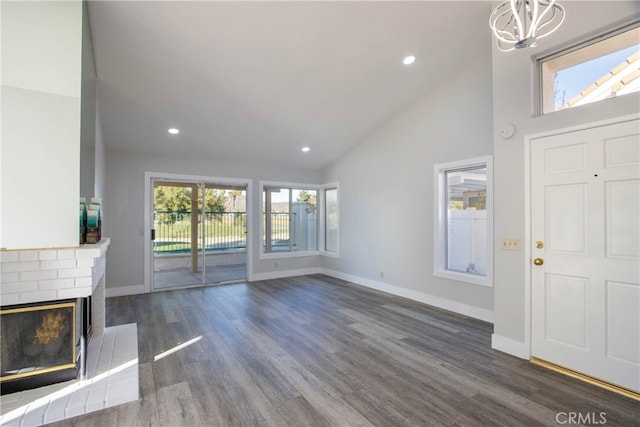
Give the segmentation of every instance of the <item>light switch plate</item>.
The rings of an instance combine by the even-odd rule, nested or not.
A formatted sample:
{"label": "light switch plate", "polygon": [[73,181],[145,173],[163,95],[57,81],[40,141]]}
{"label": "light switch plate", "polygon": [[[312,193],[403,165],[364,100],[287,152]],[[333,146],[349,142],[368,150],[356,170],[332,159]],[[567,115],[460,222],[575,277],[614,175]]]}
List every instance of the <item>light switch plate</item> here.
{"label": "light switch plate", "polygon": [[518,238],[502,238],[501,240],[501,244],[502,250],[515,251],[519,251],[521,247],[520,239]]}

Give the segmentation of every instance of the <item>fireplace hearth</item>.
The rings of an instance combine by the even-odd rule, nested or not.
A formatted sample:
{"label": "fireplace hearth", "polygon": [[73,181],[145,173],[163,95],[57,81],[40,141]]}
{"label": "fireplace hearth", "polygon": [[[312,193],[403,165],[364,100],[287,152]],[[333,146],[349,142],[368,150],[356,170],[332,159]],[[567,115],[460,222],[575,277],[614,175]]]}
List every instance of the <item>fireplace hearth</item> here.
{"label": "fireplace hearth", "polygon": [[90,311],[88,298],[77,299],[37,303],[7,307],[3,307],[0,311],[1,344],[0,387],[1,394],[6,394],[77,378],[83,372],[86,343],[89,337],[90,325]]}

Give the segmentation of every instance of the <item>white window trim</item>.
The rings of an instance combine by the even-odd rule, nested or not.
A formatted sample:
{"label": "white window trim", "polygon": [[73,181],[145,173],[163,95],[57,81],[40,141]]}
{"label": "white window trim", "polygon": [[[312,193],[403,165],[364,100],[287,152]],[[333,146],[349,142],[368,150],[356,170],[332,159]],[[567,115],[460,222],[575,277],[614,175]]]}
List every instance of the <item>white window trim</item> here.
{"label": "white window trim", "polygon": [[[262,260],[316,256],[320,255],[331,258],[340,258],[340,226],[338,226],[337,247],[337,252],[325,251],[325,209],[324,190],[335,188],[338,192],[338,224],[340,224],[340,195],[339,182],[333,182],[326,184],[309,184],[273,181],[259,181],[259,194],[264,198],[264,187],[273,187],[316,190],[317,194],[318,230],[317,240],[319,249],[312,251],[278,252],[264,252],[264,224],[261,218],[259,222],[259,252],[258,259]],[[260,217],[262,217],[263,204],[261,199]]]}
{"label": "white window trim", "polygon": [[[323,184],[321,192],[322,194],[322,207],[320,221],[320,233],[319,243],[321,243],[321,255],[332,258],[340,258],[340,191],[338,182],[333,182],[331,183]],[[337,206],[338,226],[336,240],[337,238],[336,247],[336,251],[326,251],[326,209],[325,190],[334,189],[337,191]]]}
{"label": "white window trim", "polygon": [[[265,244],[264,239],[264,222],[262,219],[264,206],[263,203],[264,191],[265,187],[273,187],[286,188],[300,190],[306,189],[311,190],[316,190],[317,194],[320,192],[321,186],[314,184],[309,184],[271,181],[259,181],[259,189],[261,197],[260,219],[259,224],[260,225],[259,238],[260,243],[259,250],[259,259],[270,259],[289,258],[304,257],[320,255],[320,251],[318,250],[307,251],[283,252],[264,252],[264,248]],[[320,235],[318,233],[317,242],[319,246],[319,239]],[[319,233],[319,228],[318,226],[317,232]],[[319,209],[317,205],[315,209]],[[316,200],[318,201],[318,196]]]}
{"label": "white window trim", "polygon": [[[439,164],[434,165],[434,257],[433,261],[434,269],[434,276],[493,288],[493,169],[492,156],[483,156],[475,158]],[[459,272],[450,271],[445,269],[446,261],[446,240],[447,228],[445,212],[447,208],[442,198],[446,195],[444,179],[444,174],[447,170],[486,165],[487,171],[486,203],[487,217],[487,271],[485,277]]]}

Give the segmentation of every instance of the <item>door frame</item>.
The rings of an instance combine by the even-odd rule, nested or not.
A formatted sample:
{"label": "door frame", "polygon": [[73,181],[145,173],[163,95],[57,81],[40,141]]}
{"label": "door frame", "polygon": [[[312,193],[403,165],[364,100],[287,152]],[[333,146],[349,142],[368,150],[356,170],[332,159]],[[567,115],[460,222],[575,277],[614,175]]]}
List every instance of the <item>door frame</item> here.
{"label": "door frame", "polygon": [[233,185],[246,186],[246,216],[247,239],[246,242],[246,261],[247,281],[251,280],[253,273],[253,256],[252,252],[253,244],[253,223],[252,184],[252,180],[235,178],[180,174],[160,172],[145,171],[144,176],[144,238],[144,256],[143,261],[144,267],[144,288],[147,293],[153,292],[152,285],[153,266],[152,257],[151,230],[153,226],[151,222],[153,206],[153,199],[152,192],[154,180],[160,180],[190,182],[206,182],[224,185]]}
{"label": "door frame", "polygon": [[531,173],[532,169],[531,158],[531,145],[537,139],[601,127],[626,122],[640,119],[640,114],[632,114],[608,119],[571,126],[533,134],[524,135],[524,153],[525,193],[524,197],[525,205],[525,231],[523,251],[525,267],[525,318],[525,337],[523,358],[531,359],[532,355],[532,275],[533,274],[531,256],[532,258],[532,205],[531,201],[532,193],[532,186]]}

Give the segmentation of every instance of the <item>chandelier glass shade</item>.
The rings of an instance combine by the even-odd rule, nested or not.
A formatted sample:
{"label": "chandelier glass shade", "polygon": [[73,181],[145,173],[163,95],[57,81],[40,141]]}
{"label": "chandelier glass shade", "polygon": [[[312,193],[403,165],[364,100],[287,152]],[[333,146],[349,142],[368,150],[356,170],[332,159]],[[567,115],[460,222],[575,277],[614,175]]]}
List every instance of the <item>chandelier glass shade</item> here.
{"label": "chandelier glass shade", "polygon": [[498,49],[505,52],[517,49],[536,46],[538,40],[551,34],[564,22],[565,12],[564,8],[554,0],[507,0],[498,5],[492,12],[490,18],[490,27],[496,38]]}

